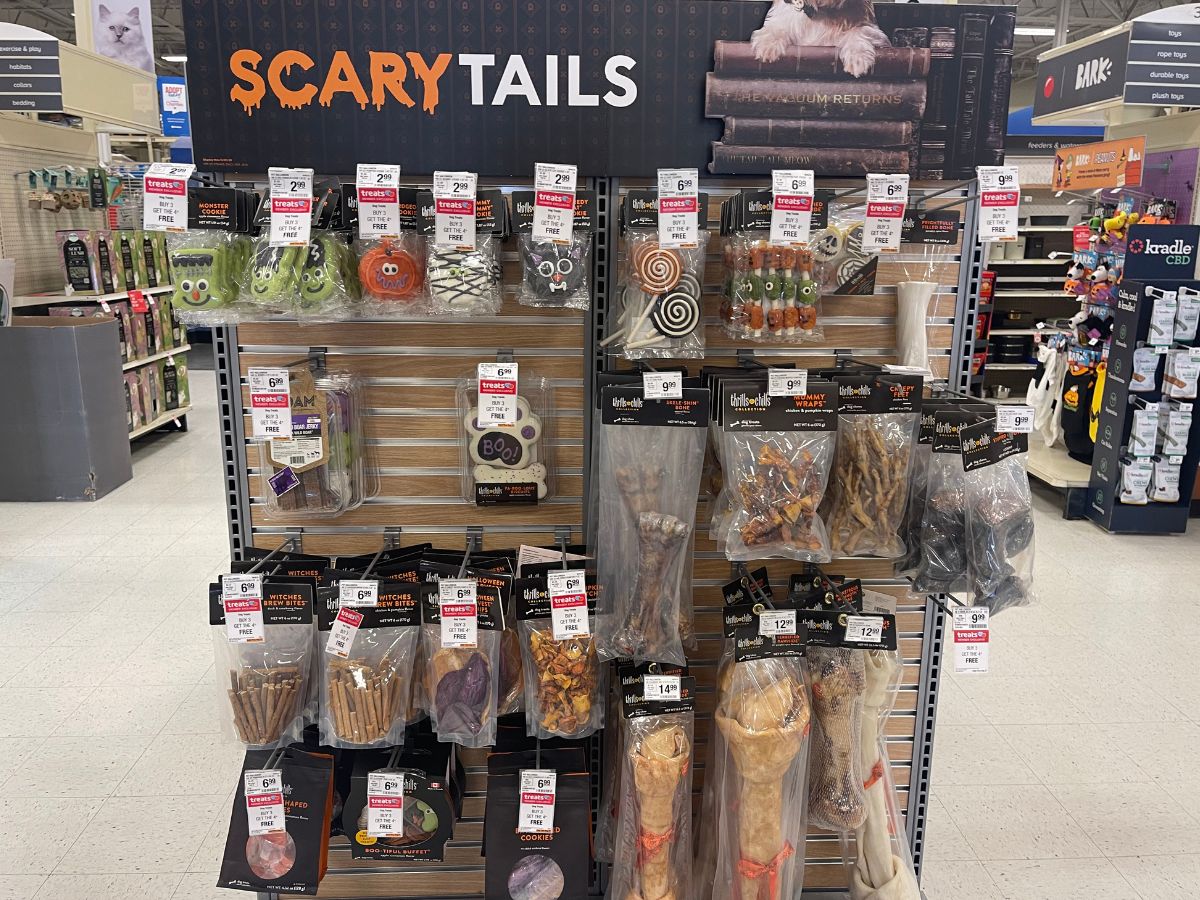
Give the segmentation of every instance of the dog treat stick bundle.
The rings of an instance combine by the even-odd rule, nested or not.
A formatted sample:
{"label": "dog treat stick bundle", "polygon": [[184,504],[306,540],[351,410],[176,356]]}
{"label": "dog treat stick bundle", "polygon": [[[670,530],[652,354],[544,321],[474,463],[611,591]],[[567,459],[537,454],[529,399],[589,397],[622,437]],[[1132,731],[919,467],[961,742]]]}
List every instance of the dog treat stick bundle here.
{"label": "dog treat stick bundle", "polygon": [[839,395],[839,436],[831,487],[830,540],[834,556],[900,556],[906,547],[900,533],[908,500],[912,455],[920,420],[922,378],[918,376],[891,375],[835,377]]}
{"label": "dog treat stick bundle", "polygon": [[709,391],[697,388],[684,388],[682,401],[644,400],[642,386],[607,386],[602,391],[602,424],[599,435],[598,466],[600,505],[597,551],[597,580],[604,593],[596,627],[600,656],[685,664],[684,645],[692,642],[690,587],[688,565],[709,413]]}
{"label": "dog treat stick bundle", "polygon": [[303,699],[303,684],[298,666],[282,666],[273,668],[246,668],[229,670],[230,687],[229,698],[239,739],[244,743],[259,746],[270,744],[278,740],[285,725],[290,724],[297,708],[297,703]]}
{"label": "dog treat stick bundle", "polygon": [[620,670],[623,694],[625,741],[622,782],[623,799],[619,807],[612,873],[611,896],[632,900],[676,900],[691,896],[691,762],[694,722],[693,704],[694,678],[681,677],[677,701],[648,700],[645,695],[645,666],[634,670],[624,667]]}
{"label": "dog treat stick bundle", "polygon": [[830,559],[828,534],[819,511],[833,460],[837,425],[837,395],[832,383],[810,381],[804,395],[792,397],[771,397],[767,391],[732,383],[722,384],[723,456],[728,497],[731,505],[725,548],[727,558],[742,561],[779,557],[822,563]]}

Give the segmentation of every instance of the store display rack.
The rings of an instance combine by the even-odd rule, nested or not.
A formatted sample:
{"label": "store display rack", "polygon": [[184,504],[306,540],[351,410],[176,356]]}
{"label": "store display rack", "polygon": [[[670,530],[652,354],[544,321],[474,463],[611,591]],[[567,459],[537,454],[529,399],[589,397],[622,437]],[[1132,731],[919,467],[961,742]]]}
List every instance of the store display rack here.
{"label": "store display rack", "polygon": [[[111,293],[98,295],[75,293],[55,293],[20,295],[14,297],[12,305],[14,309],[62,304],[101,303],[124,300],[129,298],[129,291],[119,291]],[[146,295],[153,295],[173,292],[174,288],[171,284],[161,286],[144,288],[139,291]]]}
{"label": "store display rack", "polygon": [[[618,261],[617,209],[624,191],[645,183],[595,177],[587,183],[599,194],[592,311],[530,309],[516,304],[513,293],[518,265],[513,242],[504,244],[505,294],[501,315],[480,320],[314,324],[275,322],[220,327],[214,336],[232,558],[241,559],[249,547],[273,549],[292,539],[314,553],[358,553],[374,550],[398,531],[403,545],[430,539],[442,546],[462,544],[478,535],[484,548],[583,539],[586,524],[593,373],[608,360],[598,344],[607,334]],[[297,525],[271,521],[262,503],[261,460],[249,434],[247,368],[285,364],[306,356],[320,356],[331,370],[349,370],[366,381],[366,434],[376,453],[381,495],[336,519]],[[549,377],[556,392],[557,499],[532,507],[478,508],[459,499],[455,380],[481,362],[495,360],[499,349],[531,373]],[[829,573],[854,578],[899,598],[898,627],[904,666],[897,712],[889,722],[888,744],[915,864],[921,866],[944,632],[943,608],[935,600],[915,597],[888,559],[837,560],[823,568]],[[483,751],[462,751],[468,781],[465,809],[443,863],[387,865],[353,861],[344,839],[335,839],[320,896],[333,898],[482,896],[485,757]],[[927,326],[934,374],[962,391],[969,379],[980,269],[969,184],[954,186],[947,198],[944,183],[913,186],[912,201],[937,192],[939,205],[957,201],[965,222],[961,244],[937,248],[936,278],[941,288],[931,301]],[[826,340],[797,347],[755,348],[754,355],[807,367],[828,366],[849,354],[887,363],[896,359],[894,283],[904,278],[905,246],[897,257],[881,258],[875,295],[823,298]],[[701,526],[696,539],[693,573],[696,628],[702,646],[691,662],[699,684],[695,786],[697,804],[704,777],[705,739],[714,702],[722,584],[730,579],[731,566]],[[837,835],[813,828],[806,847],[806,893],[845,890]],[[718,318],[721,263],[719,240],[710,240],[705,285],[706,359],[732,358],[748,348],[723,333]],[[724,197],[753,182],[711,179],[700,185],[710,195],[710,222]],[[776,587],[782,590],[796,565],[775,559],[767,562]],[[602,765],[600,740],[592,740],[593,799],[598,805]],[[830,185],[866,193],[863,182]],[[697,522],[707,524],[707,503],[699,504]],[[594,890],[603,891],[603,866]]]}
{"label": "store display rack", "polygon": [[173,424],[181,431],[187,431],[186,415],[193,409],[189,404],[172,410],[160,417],[129,432],[130,441],[161,428]]}
{"label": "store display rack", "polygon": [[153,362],[170,358],[188,352],[191,348],[190,344],[186,344],[158,352],[148,356],[132,360],[123,364],[122,369],[126,371],[139,368]]}

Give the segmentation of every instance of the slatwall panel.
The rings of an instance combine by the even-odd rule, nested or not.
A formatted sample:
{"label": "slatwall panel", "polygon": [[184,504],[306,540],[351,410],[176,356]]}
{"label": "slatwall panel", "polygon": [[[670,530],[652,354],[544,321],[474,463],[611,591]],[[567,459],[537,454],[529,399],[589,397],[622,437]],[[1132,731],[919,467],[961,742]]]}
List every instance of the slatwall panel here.
{"label": "slatwall panel", "polygon": [[62,291],[64,284],[55,232],[72,228],[93,229],[106,227],[103,211],[87,209],[51,211],[30,208],[26,199],[28,184],[26,173],[30,168],[60,169],[69,165],[81,170],[97,165],[97,159],[41,149],[35,151],[0,146],[0,257],[16,259],[15,294],[22,295],[43,292]]}

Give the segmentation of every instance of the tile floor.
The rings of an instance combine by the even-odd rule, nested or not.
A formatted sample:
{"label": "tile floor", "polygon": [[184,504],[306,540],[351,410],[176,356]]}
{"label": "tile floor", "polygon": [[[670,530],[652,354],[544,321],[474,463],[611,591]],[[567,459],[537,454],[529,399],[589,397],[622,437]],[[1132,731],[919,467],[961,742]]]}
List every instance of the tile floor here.
{"label": "tile floor", "polygon": [[[224,567],[228,554],[213,379],[197,369],[189,431],[138,445],[134,480],[97,504],[5,504],[0,507],[0,799],[0,900],[231,900],[248,895],[213,888],[241,751],[220,740],[208,682],[212,650],[203,608],[204,585]],[[1006,612],[994,622],[991,674],[944,678],[939,711],[924,878],[927,900],[1183,900],[1200,896],[1200,670],[1195,662],[1200,620],[1189,614],[1200,591],[1200,528],[1183,538],[1115,538],[1084,522],[1064,522],[1052,501],[1038,497],[1038,606]]]}

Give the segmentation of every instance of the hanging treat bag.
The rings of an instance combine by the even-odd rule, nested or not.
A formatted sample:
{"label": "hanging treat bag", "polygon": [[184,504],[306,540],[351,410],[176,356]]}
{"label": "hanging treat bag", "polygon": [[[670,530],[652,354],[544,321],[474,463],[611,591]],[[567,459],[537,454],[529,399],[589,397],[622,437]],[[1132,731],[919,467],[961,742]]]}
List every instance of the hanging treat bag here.
{"label": "hanging treat bag", "polygon": [[314,589],[311,582],[251,574],[226,576],[209,588],[209,609],[216,659],[215,668],[223,733],[255,748],[283,746],[299,738],[313,718],[312,698]]}
{"label": "hanging treat bag", "polygon": [[623,699],[624,756],[621,781],[622,797],[619,807],[610,884],[612,896],[650,900],[690,897],[692,877],[692,751],[694,739],[694,713],[695,679],[688,676],[651,674],[652,664],[618,669]]}
{"label": "hanging treat bag", "polygon": [[1153,477],[1149,495],[1151,501],[1165,503],[1177,503],[1180,498],[1180,479],[1181,465],[1167,457],[1157,456],[1153,458]]}
{"label": "hanging treat bag", "polygon": [[707,194],[698,195],[699,210],[697,239],[694,246],[666,247],[659,245],[658,194],[652,190],[635,190],[626,195],[623,207],[624,255],[621,283],[618,289],[618,319],[607,340],[616,343],[626,359],[659,358],[702,358],[704,354],[703,309],[702,287],[707,239]]}
{"label": "hanging treat bag", "polygon": [[459,379],[456,398],[461,423],[460,440],[463,499],[481,506],[539,503],[553,497],[555,483],[552,456],[552,437],[554,393],[548,380],[515,363],[482,363],[470,375]]}
{"label": "hanging treat bag", "polygon": [[365,317],[392,320],[421,317],[430,314],[430,300],[426,283],[427,241],[418,231],[418,191],[413,188],[398,188],[398,214],[393,235],[367,235],[360,232],[356,245],[358,257],[358,276],[363,297],[362,312]]}
{"label": "hanging treat bag", "polygon": [[582,569],[554,571],[544,576],[518,579],[514,584],[525,685],[525,703],[527,734],[540,739],[554,737],[583,738],[603,727],[602,681],[603,672],[597,656],[594,634],[596,594],[589,595],[587,573]]}
{"label": "hanging treat bag", "polygon": [[1170,349],[1166,355],[1162,394],[1164,398],[1196,400],[1198,383],[1200,379],[1200,348],[1196,347]]}
{"label": "hanging treat bag", "polygon": [[247,306],[241,317],[243,321],[284,315],[294,311],[303,272],[308,256],[308,246],[272,246],[268,234],[262,234],[252,240],[249,260],[240,282],[240,296]]}
{"label": "hanging treat bag", "polygon": [[1011,606],[1029,605],[1033,599],[1034,527],[1032,501],[1027,472],[1028,434],[997,432],[993,418],[960,430],[961,458],[965,473],[964,485],[968,570],[976,605],[987,606],[993,615]]}
{"label": "hanging treat bag", "polygon": [[830,211],[828,225],[822,229],[814,229],[809,245],[814,257],[814,272],[821,294],[826,298],[841,295],[874,295],[879,261],[878,252],[863,250],[863,239],[865,227],[864,205],[852,203],[844,209],[834,205]]}
{"label": "hanging treat bag", "polygon": [[907,502],[903,524],[900,533],[905,545],[905,552],[898,562],[898,570],[909,575],[915,574],[921,560],[921,529],[928,493],[929,466],[932,458],[932,449],[935,430],[935,412],[948,407],[947,401],[923,400],[911,469]]}
{"label": "hanging treat bag", "polygon": [[345,319],[356,313],[359,297],[356,262],[346,234],[325,230],[313,232],[305,254],[294,304],[295,315],[302,318],[329,321]]}
{"label": "hanging treat bag", "polygon": [[964,492],[965,472],[963,468],[959,432],[962,427],[979,421],[980,415],[969,410],[951,409],[935,413],[934,437],[928,472],[927,500],[921,527],[921,560],[914,581],[914,589],[924,593],[950,593],[966,590],[969,586],[967,559],[966,513]]}
{"label": "hanging treat bag", "polygon": [[1146,505],[1149,501],[1150,486],[1153,479],[1153,464],[1149,458],[1137,457],[1124,457],[1119,460],[1120,470],[1120,486],[1118,497],[1120,503],[1128,505]]}
{"label": "hanging treat bag", "polygon": [[246,754],[231,814],[226,844],[217,887],[271,894],[315,894],[328,866],[329,831],[334,803],[333,756],[292,747],[276,753],[250,750]]}
{"label": "hanging treat bag", "polygon": [[433,193],[423,191],[418,193],[418,230],[426,239],[426,285],[433,314],[456,317],[493,316],[499,313],[502,300],[501,240],[506,233],[507,209],[503,194],[497,189],[485,189],[478,192],[474,201],[474,230],[466,243],[446,243],[439,235]]}
{"label": "hanging treat bag", "polygon": [[1159,403],[1159,440],[1163,456],[1182,456],[1188,452],[1189,440],[1193,414],[1190,403],[1182,403],[1165,400]]}
{"label": "hanging treat bag", "polygon": [[512,211],[513,229],[518,237],[518,247],[522,268],[522,279],[517,294],[518,301],[526,306],[584,309],[590,308],[593,236],[595,229],[596,196],[594,191],[575,191],[573,226],[569,237],[553,240],[534,235],[534,215],[535,191],[517,191],[512,194]]}
{"label": "hanging treat bag", "polygon": [[[331,432],[331,441],[340,442],[342,455],[345,461],[345,480],[338,488],[339,492],[348,496],[347,510],[357,509],[365,500],[377,497],[380,487],[377,462],[373,445],[367,442],[363,426],[366,406],[365,387],[361,379],[346,372],[331,372],[322,369],[314,373],[314,384],[317,389],[326,393],[330,403],[336,407],[339,431]],[[341,478],[341,472],[336,471],[334,477]]]}
{"label": "hanging treat bag", "polygon": [[402,745],[412,687],[414,654],[419,635],[421,585],[374,579],[360,580],[351,570],[326,570],[319,593],[317,640],[322,662],[320,735],[322,745],[338,747],[376,747]]}
{"label": "hanging treat bag", "polygon": [[599,526],[596,553],[598,582],[603,593],[596,624],[598,648],[602,658],[628,657],[632,659],[685,664],[684,646],[692,642],[690,559],[700,475],[703,465],[710,396],[706,389],[682,388],[680,401],[646,399],[642,386],[607,386],[602,391],[602,424],[598,438]]}
{"label": "hanging treat bag", "polygon": [[836,377],[839,408],[838,443],[830,489],[829,525],[831,549],[835,556],[876,556],[894,558],[905,553],[905,541],[901,534],[909,491],[909,482],[914,446],[919,431],[923,380],[920,375],[886,374]]}
{"label": "hanging treat bag", "polygon": [[823,563],[831,559],[828,532],[819,510],[826,491],[837,438],[838,404],[837,389],[832,383],[810,379],[801,394],[773,396],[768,389],[753,393],[735,382],[722,387],[722,424],[726,482],[732,512],[725,545],[727,559],[742,561],[779,557]]}
{"label": "hanging treat bag", "polygon": [[175,278],[171,302],[178,318],[185,324],[216,325],[237,321],[237,307],[239,288],[236,278],[244,269],[249,258],[250,240],[246,236],[217,231],[190,231],[167,236]]}
{"label": "hanging treat bag", "polygon": [[431,721],[439,740],[473,748],[487,747],[495,743],[501,628],[501,598],[498,590],[465,578],[444,580],[423,588],[422,630],[426,670],[425,680]]}

